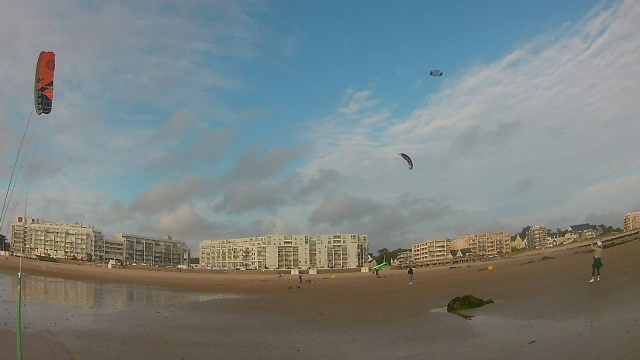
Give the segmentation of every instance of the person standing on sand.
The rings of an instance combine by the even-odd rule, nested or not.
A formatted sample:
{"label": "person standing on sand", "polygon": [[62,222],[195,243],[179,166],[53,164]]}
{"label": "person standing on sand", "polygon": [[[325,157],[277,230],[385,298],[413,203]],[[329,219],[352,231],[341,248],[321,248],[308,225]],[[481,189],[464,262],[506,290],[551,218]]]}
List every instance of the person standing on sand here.
{"label": "person standing on sand", "polygon": [[592,277],[590,281],[588,282],[594,282],[596,274],[597,272],[597,280],[600,280],[600,269],[603,265],[601,260],[602,250],[602,241],[600,240],[595,244],[598,246],[594,246],[593,242],[591,242],[591,247],[594,251],[594,259],[592,265]]}
{"label": "person standing on sand", "polygon": [[299,275],[299,283],[302,283],[302,278],[303,274],[301,272]]}
{"label": "person standing on sand", "polygon": [[414,284],[413,283],[413,269],[410,267],[409,266],[408,273],[410,277],[410,285]]}

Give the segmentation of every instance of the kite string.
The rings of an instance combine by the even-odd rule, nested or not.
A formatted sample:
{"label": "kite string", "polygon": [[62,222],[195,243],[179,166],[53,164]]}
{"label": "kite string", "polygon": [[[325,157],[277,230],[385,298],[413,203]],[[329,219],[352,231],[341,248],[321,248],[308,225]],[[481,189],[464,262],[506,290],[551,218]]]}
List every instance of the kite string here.
{"label": "kite string", "polygon": [[[28,153],[29,149],[31,149],[33,144],[31,163],[32,164],[37,151],[37,138],[39,134],[39,129],[41,122],[38,122],[35,135],[31,137],[28,144],[26,148]],[[12,212],[12,219],[16,216],[19,203],[22,193],[24,189],[24,184],[30,181],[30,177],[32,165],[31,165],[25,177],[26,181],[22,184]],[[19,179],[19,175],[23,167],[24,163],[28,156],[25,154],[22,158],[21,162],[19,166],[18,171],[16,175],[16,179]],[[8,206],[10,206],[12,197],[14,192],[17,185],[17,180],[10,192],[9,197]],[[26,219],[26,202],[25,205],[25,212],[24,216]]]}
{"label": "kite string", "polygon": [[31,159],[26,178],[27,188],[25,200],[24,214],[25,222],[27,217],[27,207],[30,185],[30,181],[33,171],[33,163],[37,153],[38,153],[38,143],[39,129],[41,122],[38,122],[36,129],[36,134],[35,132],[33,151]]}
{"label": "kite string", "polygon": [[2,209],[0,213],[0,228],[1,230],[3,225],[6,218],[6,214],[8,210],[8,206],[7,202],[10,188],[12,183],[13,178],[20,154],[24,141],[32,116],[34,110],[32,109],[21,140],[20,145],[12,171],[9,182]]}

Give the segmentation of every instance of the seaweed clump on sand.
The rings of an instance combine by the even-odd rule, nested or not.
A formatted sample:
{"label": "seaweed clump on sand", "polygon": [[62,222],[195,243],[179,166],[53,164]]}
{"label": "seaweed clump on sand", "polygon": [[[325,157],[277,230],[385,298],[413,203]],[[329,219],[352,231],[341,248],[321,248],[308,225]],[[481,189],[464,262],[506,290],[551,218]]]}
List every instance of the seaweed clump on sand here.
{"label": "seaweed clump on sand", "polygon": [[476,308],[484,306],[488,304],[494,303],[494,301],[490,299],[486,300],[486,301],[482,299],[469,294],[470,295],[464,295],[461,297],[457,297],[449,301],[447,308],[447,312],[455,313],[461,310],[468,309]]}

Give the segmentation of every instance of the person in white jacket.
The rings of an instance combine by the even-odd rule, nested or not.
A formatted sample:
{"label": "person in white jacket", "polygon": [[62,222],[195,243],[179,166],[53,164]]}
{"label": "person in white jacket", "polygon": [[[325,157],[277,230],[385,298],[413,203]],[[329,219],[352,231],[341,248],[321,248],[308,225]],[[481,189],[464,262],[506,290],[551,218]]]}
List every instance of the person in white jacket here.
{"label": "person in white jacket", "polygon": [[602,254],[602,242],[603,241],[599,240],[596,242],[596,246],[595,247],[592,241],[591,246],[591,247],[594,251],[594,259],[592,265],[592,277],[590,281],[588,282],[594,282],[596,274],[597,272],[597,280],[600,280],[600,268],[603,266],[601,258]]}

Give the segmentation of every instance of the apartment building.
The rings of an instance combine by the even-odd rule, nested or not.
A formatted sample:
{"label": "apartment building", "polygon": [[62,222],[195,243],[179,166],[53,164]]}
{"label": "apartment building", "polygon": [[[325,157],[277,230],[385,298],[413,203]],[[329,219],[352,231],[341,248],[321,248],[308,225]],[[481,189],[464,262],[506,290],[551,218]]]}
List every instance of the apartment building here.
{"label": "apartment building", "polygon": [[315,246],[315,252],[310,246],[310,261],[316,263],[317,268],[350,268],[363,267],[366,261],[366,257],[369,251],[368,239],[367,235],[350,234],[335,234],[331,235],[316,235],[310,240],[310,244]]}
{"label": "apartment building", "polygon": [[542,225],[537,225],[539,226],[534,226],[529,228],[527,232],[527,246],[531,248],[536,248],[543,247],[547,245],[548,232],[546,227]]}
{"label": "apartment building", "polygon": [[335,234],[330,235],[270,235],[245,238],[203,241],[200,245],[200,266],[215,269],[312,269],[335,268],[354,268],[364,266],[369,249],[367,236],[355,234]]}
{"label": "apartment building", "polygon": [[400,266],[401,267],[414,266],[412,251],[411,249],[410,251],[406,251],[399,253],[395,261],[394,265]]}
{"label": "apartment building", "polygon": [[624,231],[628,231],[640,228],[640,212],[634,212],[632,213],[628,213],[624,218]]}
{"label": "apartment building", "polygon": [[435,262],[443,260],[450,256],[449,251],[449,241],[446,239],[432,239],[422,243],[416,244],[412,246],[412,256],[415,266],[423,266]]}
{"label": "apartment building", "polygon": [[100,243],[104,241],[104,236],[101,230],[96,230],[93,225],[80,223],[70,224],[56,223],[27,217],[17,216],[11,225],[11,249],[14,253],[26,256],[49,256],[59,258],[71,258],[92,260],[95,249],[95,244]]}
{"label": "apartment building", "polygon": [[[115,234],[115,241],[111,242],[105,241],[104,255],[106,256],[108,250],[112,254],[116,254],[114,258],[130,263],[145,264],[153,266],[167,266],[188,265],[190,254],[189,249],[185,242],[173,240],[171,236],[167,236],[164,238],[156,238],[138,235],[124,234]],[[117,253],[120,250],[120,246],[122,250],[120,258]]]}
{"label": "apartment building", "polygon": [[101,262],[111,260],[118,260],[123,261],[124,257],[124,243],[121,241],[104,239],[104,241],[96,242],[95,246],[94,257],[95,261]]}
{"label": "apartment building", "polygon": [[504,231],[497,231],[495,232],[469,234],[459,237],[452,241],[455,250],[469,248],[474,255],[488,256],[494,256],[511,252],[511,238],[510,234]]}

